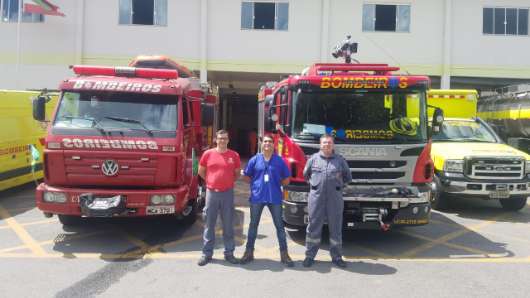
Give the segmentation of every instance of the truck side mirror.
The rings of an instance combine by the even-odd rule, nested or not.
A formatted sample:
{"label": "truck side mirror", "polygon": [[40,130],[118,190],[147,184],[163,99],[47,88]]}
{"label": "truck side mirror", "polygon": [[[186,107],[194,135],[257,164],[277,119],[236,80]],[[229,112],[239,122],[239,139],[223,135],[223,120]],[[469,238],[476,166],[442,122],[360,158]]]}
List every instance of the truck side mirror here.
{"label": "truck side mirror", "polygon": [[443,110],[439,108],[435,108],[435,110],[433,114],[432,123],[432,134],[436,134],[440,132],[444,119],[444,115]]}
{"label": "truck side mirror", "polygon": [[45,105],[46,101],[46,97],[42,96],[38,96],[37,98],[34,98],[32,103],[33,105],[33,118],[38,121],[44,121],[46,120]]}
{"label": "truck side mirror", "polygon": [[278,115],[274,113],[273,109],[269,109],[269,115],[266,117],[265,122],[265,130],[271,132],[275,133],[276,132],[276,128],[275,124],[278,119]]}

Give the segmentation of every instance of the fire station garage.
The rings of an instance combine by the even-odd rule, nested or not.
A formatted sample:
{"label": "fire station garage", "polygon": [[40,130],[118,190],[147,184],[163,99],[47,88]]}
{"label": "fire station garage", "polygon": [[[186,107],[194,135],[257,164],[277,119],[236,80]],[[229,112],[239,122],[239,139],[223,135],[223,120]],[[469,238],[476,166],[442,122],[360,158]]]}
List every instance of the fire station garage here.
{"label": "fire station garage", "polygon": [[255,73],[214,71],[208,73],[209,80],[219,87],[220,102],[219,107],[219,120],[218,127],[226,129],[230,135],[230,142],[229,147],[239,152],[242,157],[249,157],[251,152],[256,152],[256,148],[257,144],[251,140],[256,138],[258,113],[257,96],[260,85],[269,81],[279,81],[288,74],[277,73]]}

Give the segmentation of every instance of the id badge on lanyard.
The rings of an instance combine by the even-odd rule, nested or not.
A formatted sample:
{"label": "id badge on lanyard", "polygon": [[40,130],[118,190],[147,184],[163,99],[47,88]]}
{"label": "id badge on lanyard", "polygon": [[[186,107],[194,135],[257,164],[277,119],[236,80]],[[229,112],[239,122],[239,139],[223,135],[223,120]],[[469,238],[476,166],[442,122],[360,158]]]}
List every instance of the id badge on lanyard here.
{"label": "id badge on lanyard", "polygon": [[268,175],[269,162],[265,162],[265,167],[264,182],[267,183],[269,182],[269,173]]}

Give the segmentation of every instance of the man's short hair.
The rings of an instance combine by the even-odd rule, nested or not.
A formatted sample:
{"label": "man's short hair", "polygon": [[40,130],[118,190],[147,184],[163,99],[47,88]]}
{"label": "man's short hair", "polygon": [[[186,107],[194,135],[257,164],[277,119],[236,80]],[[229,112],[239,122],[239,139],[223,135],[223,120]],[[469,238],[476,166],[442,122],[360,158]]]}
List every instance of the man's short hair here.
{"label": "man's short hair", "polygon": [[270,134],[266,134],[261,138],[262,142],[265,138],[268,138],[274,141],[274,139],[272,135]]}
{"label": "man's short hair", "polygon": [[222,135],[223,134],[227,134],[228,136],[228,131],[224,130],[225,129],[221,129],[216,132],[216,136]]}
{"label": "man's short hair", "polygon": [[320,138],[320,142],[323,142],[321,141],[328,138],[331,139],[334,143],[334,136],[330,134],[324,133],[326,134],[322,134]]}

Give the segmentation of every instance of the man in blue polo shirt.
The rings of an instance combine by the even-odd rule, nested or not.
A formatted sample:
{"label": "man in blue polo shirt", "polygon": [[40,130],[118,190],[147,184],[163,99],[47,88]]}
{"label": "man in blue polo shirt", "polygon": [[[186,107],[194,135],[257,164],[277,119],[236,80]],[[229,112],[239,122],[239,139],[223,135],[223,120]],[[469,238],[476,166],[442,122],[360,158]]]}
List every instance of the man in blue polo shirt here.
{"label": "man in blue polo shirt", "polygon": [[272,216],[278,238],[280,249],[281,262],[290,267],[295,266],[288,253],[287,248],[286,235],[282,215],[282,196],[281,185],[285,185],[289,183],[290,173],[286,164],[280,156],[274,154],[273,141],[272,136],[264,136],[262,143],[262,153],[258,153],[250,159],[243,173],[243,179],[250,183],[251,192],[250,199],[250,209],[251,217],[248,232],[248,236],[245,253],[240,261],[243,264],[250,262],[254,259],[253,251],[261,214],[265,206],[267,206]]}

